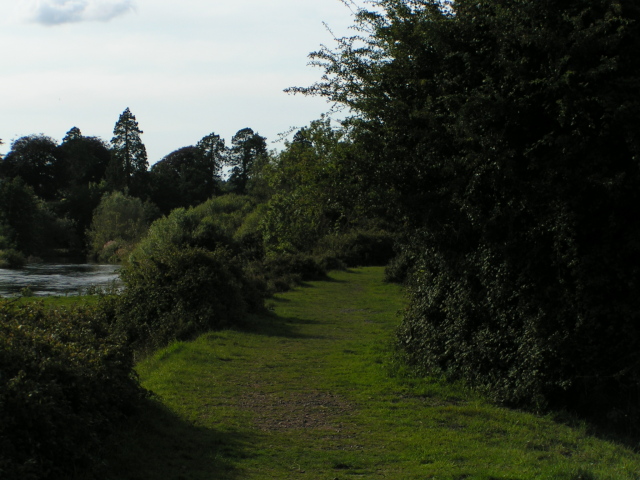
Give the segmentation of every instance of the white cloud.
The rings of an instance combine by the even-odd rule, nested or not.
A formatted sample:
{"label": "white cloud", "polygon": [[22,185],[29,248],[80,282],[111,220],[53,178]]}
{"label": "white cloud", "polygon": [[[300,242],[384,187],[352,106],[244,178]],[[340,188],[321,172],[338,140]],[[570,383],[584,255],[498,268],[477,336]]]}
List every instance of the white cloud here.
{"label": "white cloud", "polygon": [[128,13],[134,9],[134,0],[30,0],[21,2],[18,8],[18,13],[24,20],[45,25],[55,25],[88,21],[108,21],[118,16]]}

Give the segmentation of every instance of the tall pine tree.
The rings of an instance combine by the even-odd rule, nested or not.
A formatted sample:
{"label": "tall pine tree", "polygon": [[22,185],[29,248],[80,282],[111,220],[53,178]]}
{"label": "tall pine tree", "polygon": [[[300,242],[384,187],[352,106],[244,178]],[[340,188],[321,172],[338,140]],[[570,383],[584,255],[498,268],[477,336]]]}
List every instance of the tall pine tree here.
{"label": "tall pine tree", "polygon": [[128,107],[120,116],[114,128],[114,136],[111,140],[112,159],[108,174],[108,180],[112,187],[118,190],[127,189],[135,195],[140,193],[144,186],[147,174],[148,164],[146,148],[142,142],[140,136],[143,132],[139,127],[135,117]]}

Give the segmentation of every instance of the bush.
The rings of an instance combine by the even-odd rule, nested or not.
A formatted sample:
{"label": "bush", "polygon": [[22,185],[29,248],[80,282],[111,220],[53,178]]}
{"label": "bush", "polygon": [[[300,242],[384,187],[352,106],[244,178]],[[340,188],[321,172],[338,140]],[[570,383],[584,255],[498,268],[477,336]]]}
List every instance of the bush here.
{"label": "bush", "polygon": [[393,257],[385,268],[385,282],[404,284],[408,280],[413,264],[412,256],[405,252],[401,252]]}
{"label": "bush", "polygon": [[325,236],[319,241],[315,250],[316,254],[324,255],[328,257],[332,257],[340,260],[349,267],[360,266],[382,266],[387,264],[394,256],[394,237],[390,233],[380,230],[364,230],[356,229],[344,233]]}
{"label": "bush", "polygon": [[240,264],[222,247],[212,251],[197,247],[180,248],[172,246],[150,256],[136,257],[122,271],[121,275],[125,288],[119,299],[116,309],[118,328],[125,332],[129,343],[135,351],[167,345],[170,341],[189,339],[205,331],[240,324],[246,312],[260,308],[262,300],[254,284],[247,279]]}
{"label": "bush", "polygon": [[[412,362],[428,371],[441,371],[451,378],[460,378],[485,391],[494,399],[505,404],[543,409],[550,407],[570,409],[607,423],[618,422],[618,426],[637,425],[640,418],[638,403],[640,396],[640,355],[634,345],[640,333],[639,308],[632,271],[612,262],[604,265],[601,257],[584,255],[571,266],[562,263],[550,253],[533,255],[534,263],[526,256],[501,256],[486,246],[468,254],[448,257],[442,252],[421,243],[423,251],[418,255],[410,286],[411,308],[407,311],[398,337]],[[592,273],[599,271],[599,275],[586,275],[588,264]],[[625,249],[618,248],[621,259]]]}
{"label": "bush", "polygon": [[17,307],[6,302],[0,304],[0,477],[8,479],[67,479],[77,469],[91,466],[98,447],[117,422],[133,412],[138,402],[144,395],[134,374],[132,358],[121,337],[110,332],[105,319],[97,309],[55,310],[37,303]]}
{"label": "bush", "polygon": [[586,1],[454,2],[446,9],[436,3],[392,1],[374,3],[377,8],[357,12],[357,27],[364,35],[341,39],[337,51],[324,49],[311,55],[326,71],[322,81],[301,92],[319,93],[352,109],[350,137],[361,147],[358,179],[390,194],[389,214],[414,238],[409,252],[415,260],[409,308],[399,338],[413,362],[425,369],[435,369],[487,391],[496,399],[514,405],[540,407],[551,405],[630,421],[640,418],[640,295],[640,222],[639,122],[640,66],[636,56],[640,40],[640,9],[635,2]]}
{"label": "bush", "polygon": [[327,233],[331,227],[331,222],[326,218],[317,198],[310,192],[297,191],[290,193],[278,193],[271,198],[266,209],[262,223],[262,230],[265,247],[267,251],[275,254],[284,255],[311,251],[321,236]]}
{"label": "bush", "polygon": [[268,256],[254,268],[256,271],[255,275],[260,276],[267,289],[266,294],[270,294],[289,290],[304,281],[309,280],[317,280],[325,278],[327,270],[322,266],[320,261],[310,255],[298,254],[285,254],[275,255]]}
{"label": "bush", "polygon": [[131,250],[132,246],[141,239],[148,229],[152,219],[158,214],[157,208],[152,204],[144,203],[138,198],[128,196],[120,192],[115,192],[104,196],[94,213],[90,229],[87,233],[91,252],[101,261],[120,261],[125,253]]}
{"label": "bush", "polygon": [[146,237],[136,246],[121,274],[125,287],[114,313],[120,326],[126,333],[133,348],[137,350],[157,347],[176,339],[186,339],[208,330],[240,324],[246,312],[262,308],[263,301],[258,284],[248,276],[241,258],[241,248],[233,238],[253,206],[247,197],[229,196],[231,198],[214,198],[190,210],[177,209],[152,224]]}
{"label": "bush", "polygon": [[12,248],[6,249],[0,249],[0,268],[18,268],[24,266],[26,260],[23,254]]}

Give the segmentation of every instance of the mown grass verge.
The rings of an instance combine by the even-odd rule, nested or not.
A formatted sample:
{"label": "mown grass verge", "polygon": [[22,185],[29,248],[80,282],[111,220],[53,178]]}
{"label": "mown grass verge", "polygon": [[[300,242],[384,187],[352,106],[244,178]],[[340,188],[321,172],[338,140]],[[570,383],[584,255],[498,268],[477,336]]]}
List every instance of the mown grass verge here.
{"label": "mown grass verge", "polygon": [[273,315],[252,318],[252,331],[230,330],[205,334],[193,342],[177,342],[142,361],[137,367],[143,386],[157,394],[145,413],[119,434],[103,453],[108,459],[98,477],[106,479],[344,479],[355,478],[378,479],[640,479],[640,456],[625,447],[590,435],[586,425],[568,426],[552,419],[497,407],[463,388],[413,377],[397,359],[391,346],[404,302],[399,286],[382,283],[383,273],[381,267],[331,273],[329,281],[311,282],[292,292],[277,295],[272,303]]}

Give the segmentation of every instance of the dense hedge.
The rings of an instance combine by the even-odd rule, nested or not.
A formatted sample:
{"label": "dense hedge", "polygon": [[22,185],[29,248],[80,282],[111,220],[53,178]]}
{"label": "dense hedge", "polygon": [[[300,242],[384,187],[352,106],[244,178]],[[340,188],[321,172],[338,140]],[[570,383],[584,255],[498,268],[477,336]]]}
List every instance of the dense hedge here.
{"label": "dense hedge", "polygon": [[[215,198],[191,209],[177,209],[152,224],[147,235],[138,245],[121,271],[125,290],[111,303],[111,311],[118,329],[124,332],[131,347],[137,351],[162,346],[176,339],[186,339],[208,330],[241,324],[246,313],[262,308],[264,291],[259,281],[248,273],[248,259],[243,256],[243,246],[247,243],[251,244],[251,228],[245,227],[245,219],[254,209],[250,198],[231,195],[226,198]],[[247,255],[253,259],[255,251]]]}
{"label": "dense hedge", "polygon": [[93,308],[70,310],[51,309],[35,303],[21,307],[3,301],[0,305],[0,478],[9,480],[50,479],[68,479],[79,469],[91,467],[98,447],[117,422],[132,413],[145,393],[139,386],[133,370],[132,356],[123,343],[121,336],[111,332],[103,315]]}
{"label": "dense hedge", "polygon": [[247,277],[241,264],[223,246],[212,251],[199,247],[181,247],[170,245],[150,256],[137,257],[121,272],[125,289],[116,301],[115,312],[118,328],[125,332],[132,349],[139,350],[163,346],[175,339],[184,340],[208,330],[241,324],[245,313],[260,308],[263,300],[256,285]]}
{"label": "dense hedge", "polygon": [[320,239],[314,250],[320,256],[336,258],[349,267],[360,266],[383,266],[388,264],[395,254],[394,250],[395,238],[391,233],[381,229],[363,229],[355,228],[342,233],[328,235]]}
{"label": "dense hedge", "polygon": [[436,369],[484,390],[499,401],[514,405],[562,407],[629,424],[640,419],[640,352],[636,346],[640,333],[640,223],[640,183],[638,127],[640,72],[634,49],[640,45],[640,10],[631,3],[569,1],[560,10],[557,2],[459,2],[455,19],[443,19],[431,32],[439,39],[437,72],[427,74],[438,100],[421,105],[424,115],[441,121],[414,149],[419,167],[427,172],[405,200],[415,232],[407,249],[415,260],[411,306],[399,337],[413,362],[425,368]]}
{"label": "dense hedge", "polygon": [[399,229],[408,234],[403,258],[389,272],[389,279],[411,275],[412,302],[398,338],[412,362],[426,370],[436,370],[480,388],[502,402],[523,406],[553,405],[593,413],[629,424],[640,416],[640,295],[640,163],[640,61],[640,5],[632,0],[518,0],[456,0],[443,7],[443,2],[384,0],[356,13],[358,35],[341,39],[335,52],[325,47],[312,55],[312,61],[326,70],[322,80],[301,92],[325,96],[348,107],[354,116],[347,120],[351,137],[360,148],[358,177],[386,194]]}

